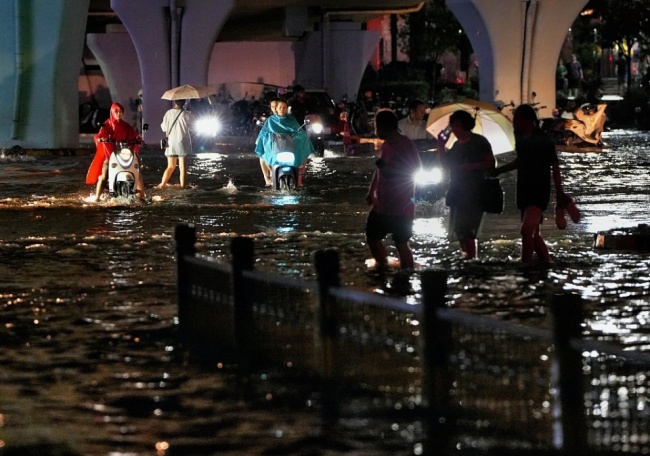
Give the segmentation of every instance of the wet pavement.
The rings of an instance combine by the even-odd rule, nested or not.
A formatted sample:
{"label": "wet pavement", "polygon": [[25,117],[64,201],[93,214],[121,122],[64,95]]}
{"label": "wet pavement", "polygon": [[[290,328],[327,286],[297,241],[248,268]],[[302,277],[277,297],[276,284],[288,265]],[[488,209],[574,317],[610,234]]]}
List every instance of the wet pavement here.
{"label": "wet pavement", "polygon": [[[80,153],[0,155],[0,304],[2,308],[0,339],[0,440],[7,449],[44,442],[52,449],[59,442],[82,454],[141,455],[160,454],[412,454],[418,432],[393,423],[394,418],[356,417],[341,438],[323,439],[318,434],[318,417],[300,380],[288,386],[272,379],[260,381],[257,391],[243,399],[227,365],[220,372],[191,363],[176,342],[173,228],[180,222],[196,225],[201,253],[228,261],[230,240],[236,233],[254,238],[258,269],[295,277],[313,278],[312,257],[317,249],[334,248],[340,252],[343,284],[366,291],[401,296],[413,304],[419,300],[420,282],[416,273],[411,276],[408,289],[395,288],[392,275],[381,277],[367,271],[364,261],[370,257],[362,234],[367,208],[364,199],[375,159],[369,155],[347,157],[333,150],[308,165],[305,189],[291,194],[264,190],[258,162],[248,147],[220,144],[191,159],[188,189],[155,189],[166,163],[159,150],[144,153],[148,204],[113,201],[89,203],[92,188],[82,185],[91,157]],[[600,230],[647,223],[650,194],[648,134],[622,130],[607,133],[602,153],[561,153],[566,190],[575,196],[584,219],[560,232],[548,218],[543,229],[555,261],[550,267],[519,264],[518,212],[514,206],[514,173],[503,178],[507,206],[504,214],[485,216],[479,261],[462,262],[456,246],[447,240],[445,205],[419,205],[412,245],[419,268],[441,267],[449,271],[449,305],[474,313],[543,327],[547,325],[546,298],[559,290],[573,291],[584,297],[587,316],[585,333],[641,351],[650,348],[647,318],[650,312],[650,259],[637,253],[593,250],[593,234]]]}

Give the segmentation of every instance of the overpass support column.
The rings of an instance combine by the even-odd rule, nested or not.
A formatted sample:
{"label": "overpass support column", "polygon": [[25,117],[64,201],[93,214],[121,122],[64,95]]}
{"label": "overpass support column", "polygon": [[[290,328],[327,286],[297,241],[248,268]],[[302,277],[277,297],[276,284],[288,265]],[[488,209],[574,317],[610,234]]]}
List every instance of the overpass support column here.
{"label": "overpass support column", "polygon": [[[141,71],[143,94],[143,123],[149,123],[152,128],[145,137],[148,142],[156,142],[164,136],[158,127],[165,112],[169,107],[169,102],[160,99],[161,95],[171,87],[180,84],[207,84],[209,60],[217,37],[234,4],[234,0],[186,0],[182,3],[183,7],[176,7],[176,0],[150,0],[146,2],[129,0],[111,0],[111,8],[116,12],[127,29],[135,47]],[[170,14],[172,8],[176,8],[176,14]],[[172,75],[179,79],[174,82]]]}
{"label": "overpass support column", "polygon": [[540,116],[547,116],[550,110],[555,107],[555,72],[561,48],[569,28],[589,0],[446,0],[447,6],[458,18],[471,42],[479,62],[480,98],[484,101],[502,101],[506,103],[513,101],[516,105],[533,101],[533,91],[538,95],[534,100],[549,108],[540,112]]}
{"label": "overpass support column", "polygon": [[296,82],[308,88],[326,88],[336,102],[345,94],[352,98],[356,97],[363,74],[370,59],[380,39],[380,32],[361,30],[359,23],[337,22],[330,22],[326,19],[322,24],[322,30],[318,32],[309,32],[303,40],[294,43],[294,51],[296,66]]}
{"label": "overpass support column", "polygon": [[125,109],[124,121],[135,125],[133,117],[137,114],[134,102],[138,92],[142,87],[142,81],[138,59],[132,40],[127,31],[122,28],[117,30],[106,33],[87,35],[87,44],[100,66],[109,88],[112,101],[121,103]]}
{"label": "overpass support column", "polygon": [[3,95],[3,101],[0,105],[0,148],[9,148],[16,146],[27,148],[43,148],[74,147],[78,146],[79,120],[78,84],[89,0],[64,0],[53,2],[49,0],[7,0],[0,2],[0,91]]}

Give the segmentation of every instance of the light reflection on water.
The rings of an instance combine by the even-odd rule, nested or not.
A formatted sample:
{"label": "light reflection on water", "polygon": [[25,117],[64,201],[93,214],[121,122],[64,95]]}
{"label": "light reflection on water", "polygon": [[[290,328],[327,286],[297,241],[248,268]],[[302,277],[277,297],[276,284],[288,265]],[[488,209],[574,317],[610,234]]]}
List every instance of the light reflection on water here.
{"label": "light reflection on water", "polygon": [[[304,269],[291,267],[284,255],[293,261],[298,251],[301,264],[307,264],[314,251],[320,248],[335,248],[342,251],[342,278],[346,284],[371,290],[386,290],[390,283],[374,283],[376,278],[366,274],[363,265],[368,256],[363,231],[367,209],[364,199],[374,160],[372,156],[344,157],[330,150],[325,158],[312,159],[306,175],[306,188],[298,192],[283,193],[264,190],[256,156],[245,150],[220,149],[196,154],[190,166],[190,188],[149,189],[152,203],[144,205],[112,200],[97,205],[84,201],[89,189],[80,184],[89,158],[79,157],[49,159],[18,156],[0,157],[0,209],[21,212],[14,225],[10,222],[2,229],[0,243],[5,250],[15,246],[26,251],[52,251],[48,241],[28,242],[17,233],[38,233],[44,224],[56,239],[72,235],[71,245],[57,247],[56,251],[72,256],[79,247],[78,230],[107,235],[96,240],[106,249],[117,252],[124,246],[137,250],[141,258],[154,263],[156,253],[141,242],[152,234],[171,233],[176,223],[194,223],[205,240],[202,244],[209,253],[222,257],[227,256],[229,239],[235,234],[256,235],[256,248],[260,257],[257,266],[304,277],[313,277],[310,265]],[[616,131],[604,135],[608,145],[602,153],[561,153],[566,189],[575,196],[583,214],[582,222],[563,231],[556,230],[550,217],[544,225],[543,231],[557,263],[540,282],[527,283],[529,290],[511,301],[530,298],[541,301],[551,288],[575,291],[590,301],[606,299],[623,298],[645,296],[647,291],[638,271],[648,265],[635,254],[595,252],[592,247],[594,233],[616,227],[629,227],[647,221],[648,179],[643,167],[650,163],[644,144],[647,135]],[[470,307],[480,302],[483,310],[509,308],[508,302],[487,302],[500,295],[499,288],[519,288],[526,274],[519,264],[518,212],[514,206],[514,172],[502,179],[507,196],[505,214],[486,216],[480,244],[481,261],[470,266],[459,260],[456,245],[447,240],[447,211],[443,204],[420,205],[414,226],[413,249],[419,267],[443,267],[450,270],[451,285],[459,278],[459,291],[451,290],[459,307]],[[163,169],[164,157],[145,154],[146,182],[155,182]],[[419,295],[418,279],[413,279],[408,299],[417,300]],[[486,281],[496,288],[490,293],[474,293]],[[86,241],[84,249],[99,248],[92,240]],[[492,274],[502,278],[492,285]],[[504,161],[513,157],[506,155],[498,158]]]}
{"label": "light reflection on water", "polygon": [[[177,413],[181,397],[159,399],[165,404],[149,404],[127,377],[139,377],[138,385],[158,385],[166,374],[180,384],[169,361],[175,350],[158,346],[158,340],[175,340],[169,329],[176,316],[175,302],[173,228],[179,223],[193,223],[197,228],[200,252],[227,261],[232,237],[238,234],[254,238],[258,269],[298,277],[313,278],[312,258],[315,250],[332,248],[341,252],[341,280],[347,286],[389,295],[405,296],[409,303],[418,303],[421,286],[418,275],[412,275],[406,284],[368,272],[364,265],[369,256],[363,233],[368,208],[364,200],[375,158],[369,156],[345,157],[333,153],[309,163],[304,190],[294,193],[277,193],[264,189],[258,159],[249,151],[220,150],[196,155],[189,166],[190,189],[153,190],[167,163],[162,155],[145,154],[145,179],[152,201],[147,204],[107,201],[96,205],[85,201],[92,189],[82,185],[90,157],[43,158],[0,156],[0,280],[5,287],[2,293],[3,326],[12,330],[0,337],[6,350],[1,364],[16,366],[14,359],[36,359],[28,377],[35,384],[51,384],[43,372],[54,366],[73,403],[83,397],[87,405],[107,397],[102,419],[118,423],[124,406],[138,417],[138,408]],[[486,216],[481,239],[479,262],[462,262],[456,245],[447,240],[447,214],[443,205],[419,205],[412,244],[418,267],[441,267],[449,272],[449,303],[470,312],[546,326],[546,296],[562,289],[577,292],[587,301],[587,332],[610,337],[636,349],[648,348],[650,308],[650,260],[643,254],[593,251],[593,235],[596,231],[647,223],[650,189],[648,135],[620,131],[606,134],[607,147],[601,154],[561,154],[566,190],[574,195],[583,214],[583,221],[560,232],[554,226],[550,211],[542,229],[556,262],[549,268],[519,264],[519,215],[514,205],[514,174],[503,177],[507,205],[504,214]],[[88,415],[68,416],[69,400],[52,403],[52,413],[63,415],[82,430]],[[135,445],[144,454],[163,439],[155,430],[158,422],[147,422],[147,443]],[[44,428],[53,417],[43,413],[42,423],[33,417],[41,413],[29,400],[21,399],[19,408]],[[76,370],[87,370],[89,375],[72,380],[66,373],[70,362]],[[195,385],[212,384],[215,376],[196,374]],[[14,386],[1,386],[0,398],[15,396]],[[15,366],[9,378],[19,384],[24,372]],[[39,396],[53,402],[46,388]]]}

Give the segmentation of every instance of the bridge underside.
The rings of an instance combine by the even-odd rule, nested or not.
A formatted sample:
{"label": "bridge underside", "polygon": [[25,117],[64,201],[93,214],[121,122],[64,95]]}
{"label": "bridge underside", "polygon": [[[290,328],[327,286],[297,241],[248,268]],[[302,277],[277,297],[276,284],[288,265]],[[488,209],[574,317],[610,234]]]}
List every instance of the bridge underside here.
{"label": "bridge underside", "polygon": [[[76,147],[78,140],[78,76],[88,14],[93,16],[93,24],[120,22],[114,33],[89,34],[87,40],[106,76],[113,100],[129,105],[140,88],[144,93],[144,121],[152,126],[145,140],[154,144],[163,134],[157,127],[168,104],[159,97],[169,87],[183,83],[214,84],[226,78],[242,81],[287,84],[299,82],[307,86],[327,88],[335,98],[354,95],[366,65],[380,38],[380,32],[366,29],[364,21],[388,14],[413,12],[423,5],[416,0],[367,0],[352,8],[348,0],[303,0],[299,3],[280,0],[253,2],[244,0],[62,0],[0,2],[0,60],[0,88],[11,101],[0,106],[0,149],[15,146],[45,148]],[[448,7],[457,15],[471,41],[478,59],[482,101],[532,102],[533,92],[537,93],[536,101],[551,108],[555,102],[555,68],[565,33],[588,0],[447,0]]]}
{"label": "bridge underside", "polygon": [[479,64],[480,86],[480,98],[484,101],[501,101],[507,104],[512,102],[516,105],[535,101],[548,108],[540,109],[540,115],[545,116],[554,108],[556,95],[555,78],[558,57],[567,32],[588,0],[446,0],[447,5],[460,21],[473,46]]}

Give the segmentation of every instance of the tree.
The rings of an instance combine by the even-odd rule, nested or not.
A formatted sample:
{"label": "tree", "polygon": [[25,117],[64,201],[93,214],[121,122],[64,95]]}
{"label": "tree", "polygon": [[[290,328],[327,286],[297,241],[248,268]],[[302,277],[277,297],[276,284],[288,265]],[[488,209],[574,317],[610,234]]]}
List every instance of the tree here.
{"label": "tree", "polygon": [[584,10],[591,12],[589,25],[597,23],[600,30],[602,47],[612,47],[616,44],[627,57],[628,65],[628,83],[630,82],[631,72],[629,66],[634,56],[632,52],[632,47],[635,41],[638,41],[641,48],[647,48],[650,43],[650,37],[648,33],[650,29],[650,2],[646,0],[591,0]]}
{"label": "tree", "polygon": [[467,55],[462,55],[467,59],[471,50],[468,39],[462,31],[462,27],[451,11],[447,8],[445,0],[428,0],[425,5],[420,11],[403,17],[404,23],[399,32],[399,44],[401,51],[408,55],[411,63],[424,68],[426,72],[432,74],[430,79],[434,85],[439,75],[437,64],[438,60],[446,51],[455,52],[468,49]]}

